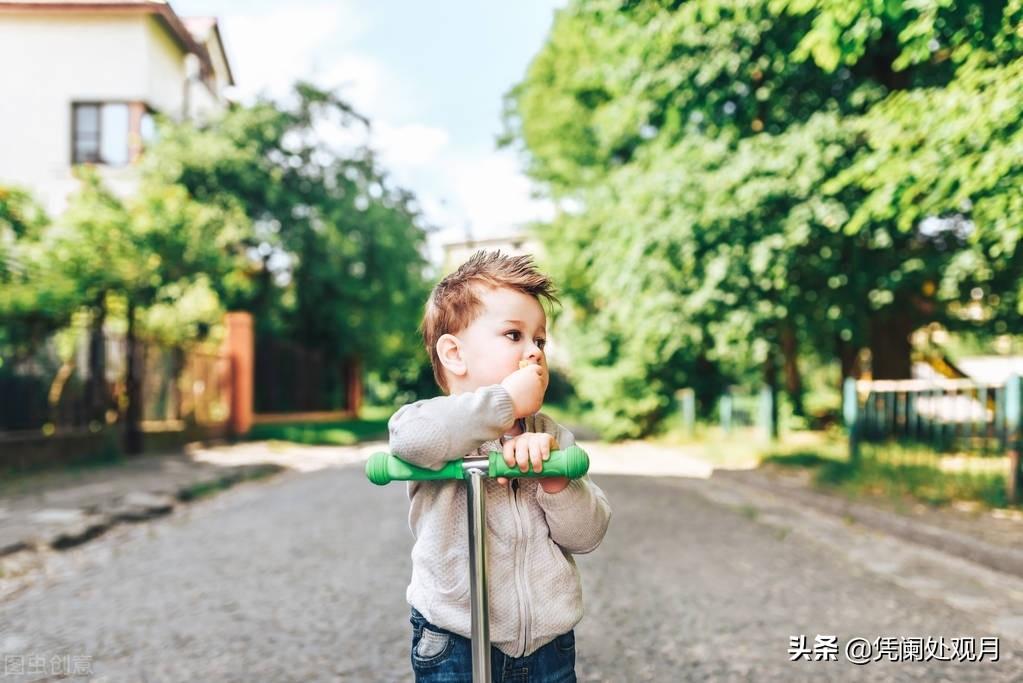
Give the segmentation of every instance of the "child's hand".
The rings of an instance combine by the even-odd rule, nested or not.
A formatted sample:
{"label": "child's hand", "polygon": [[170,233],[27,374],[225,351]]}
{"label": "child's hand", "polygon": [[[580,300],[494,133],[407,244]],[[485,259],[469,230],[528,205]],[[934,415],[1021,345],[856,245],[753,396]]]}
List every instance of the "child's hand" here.
{"label": "child's hand", "polygon": [[515,418],[523,418],[534,414],[540,410],[547,385],[547,373],[541,364],[529,364],[510,374],[500,383],[508,392],[512,401]]}
{"label": "child's hand", "polygon": [[[528,472],[531,464],[533,472],[542,472],[543,461],[550,459],[550,451],[560,449],[554,436],[546,433],[536,433],[526,432],[506,441],[503,447],[503,457],[508,467],[518,467],[521,472]],[[547,493],[555,493],[567,486],[569,480],[564,477],[550,477],[540,479],[541,485]],[[508,477],[498,477],[497,482],[503,485],[508,485]]]}

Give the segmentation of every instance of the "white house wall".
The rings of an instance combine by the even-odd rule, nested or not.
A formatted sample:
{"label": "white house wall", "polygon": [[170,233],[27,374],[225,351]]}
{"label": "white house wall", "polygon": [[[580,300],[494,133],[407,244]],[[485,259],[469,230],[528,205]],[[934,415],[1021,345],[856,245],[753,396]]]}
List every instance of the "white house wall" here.
{"label": "white house wall", "polygon": [[184,54],[167,32],[154,17],[148,16],[145,22],[147,38],[144,54],[147,58],[147,81],[144,87],[144,100],[152,107],[163,114],[177,118],[182,115],[183,97],[185,78]]}
{"label": "white house wall", "polygon": [[[133,15],[31,12],[27,13],[0,13],[0,174],[0,184],[17,185],[31,190],[53,217],[62,212],[76,184],[71,175],[71,104],[77,101],[140,101],[174,118],[181,115],[185,75],[183,53],[152,14]],[[134,167],[101,169],[111,188],[120,193],[130,193],[137,184]],[[214,101],[207,91],[192,105],[207,108]],[[206,91],[200,83],[193,89]]]}

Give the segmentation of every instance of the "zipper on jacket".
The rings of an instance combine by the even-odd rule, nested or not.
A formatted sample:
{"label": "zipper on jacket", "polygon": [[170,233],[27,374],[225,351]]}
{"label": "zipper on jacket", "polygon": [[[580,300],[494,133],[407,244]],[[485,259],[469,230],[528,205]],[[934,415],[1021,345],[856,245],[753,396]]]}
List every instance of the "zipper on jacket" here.
{"label": "zipper on jacket", "polygon": [[[516,527],[515,558],[516,587],[520,606],[520,620],[522,628],[520,632],[521,641],[517,650],[517,656],[523,656],[527,646],[530,626],[529,622],[530,618],[527,591],[527,581],[524,575],[525,563],[525,547],[526,539],[523,533],[523,522],[518,505],[518,491],[517,480],[513,479],[513,485],[510,489],[511,502],[515,517]],[[519,560],[521,554],[522,564],[521,569]],[[520,554],[520,545],[522,546]]]}
{"label": "zipper on jacket", "polygon": [[526,600],[524,604],[525,620],[525,636],[523,650],[523,656],[531,643],[531,608],[532,598],[530,586],[527,574],[528,546],[530,536],[529,519],[528,511],[522,516],[524,536],[523,537],[523,583],[526,596]]}

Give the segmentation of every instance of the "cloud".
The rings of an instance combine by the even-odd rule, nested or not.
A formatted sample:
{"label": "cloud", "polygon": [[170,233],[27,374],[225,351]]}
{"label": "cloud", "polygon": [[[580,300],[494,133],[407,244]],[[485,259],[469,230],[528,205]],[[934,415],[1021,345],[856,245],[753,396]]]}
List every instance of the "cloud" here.
{"label": "cloud", "polygon": [[274,96],[283,94],[297,78],[312,76],[317,69],[317,52],[329,37],[331,42],[349,43],[365,29],[366,22],[351,0],[327,3],[291,3],[275,6],[264,12],[248,14],[229,14],[221,19],[226,44],[235,73],[238,95],[246,99],[263,91]]}
{"label": "cloud", "polygon": [[379,60],[369,56],[353,52],[345,52],[333,60],[328,67],[313,74],[312,80],[321,85],[335,90],[358,111],[374,120],[382,118],[393,118],[396,114],[407,110],[409,103],[402,98],[401,93],[405,90],[397,77],[388,70]]}
{"label": "cloud", "polygon": [[420,124],[393,126],[381,120],[380,125],[374,124],[372,136],[373,146],[378,150],[384,167],[403,170],[426,166],[436,161],[441,150],[448,144],[450,137],[447,131],[441,128]]}
{"label": "cloud", "polygon": [[501,236],[515,233],[521,225],[537,220],[550,220],[554,215],[554,204],[550,201],[531,196],[532,184],[522,171],[513,152],[501,150],[459,160],[453,169],[452,184],[457,202],[472,225],[474,237]]}
{"label": "cloud", "polygon": [[[460,139],[457,133],[422,118],[421,100],[427,100],[429,93],[417,93],[418,83],[408,83],[377,57],[352,48],[358,38],[365,37],[371,17],[365,5],[357,6],[354,0],[341,0],[329,3],[299,2],[269,7],[266,11],[249,10],[249,14],[226,14],[221,24],[238,84],[237,95],[245,100],[260,92],[276,97],[284,96],[295,80],[304,77],[320,86],[337,90],[356,110],[370,118],[372,126],[368,143],[378,152],[382,167],[401,185],[415,192],[427,221],[441,229],[429,237],[434,257],[441,242],[465,240],[468,226],[474,238],[509,236],[531,221],[551,219],[554,209],[552,202],[531,197],[531,183],[521,171],[518,160],[512,151],[495,151]],[[343,128],[336,123],[324,122],[317,131],[334,148],[345,149],[367,142],[365,131],[358,126]]]}

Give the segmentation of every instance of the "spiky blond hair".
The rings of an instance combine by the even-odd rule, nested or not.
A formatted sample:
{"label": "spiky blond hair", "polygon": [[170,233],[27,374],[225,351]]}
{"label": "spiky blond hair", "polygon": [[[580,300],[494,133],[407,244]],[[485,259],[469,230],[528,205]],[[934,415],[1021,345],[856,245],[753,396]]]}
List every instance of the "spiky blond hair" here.
{"label": "spiky blond hair", "polygon": [[437,348],[437,341],[445,334],[456,334],[470,325],[482,312],[482,302],[478,295],[480,287],[497,288],[505,287],[533,296],[539,302],[543,300],[551,304],[560,303],[555,294],[556,290],[550,278],[539,271],[530,255],[511,256],[495,251],[478,250],[455,271],[442,279],[434,288],[427,302],[421,328],[423,340],[430,357],[435,379],[446,393],[449,389]]}

